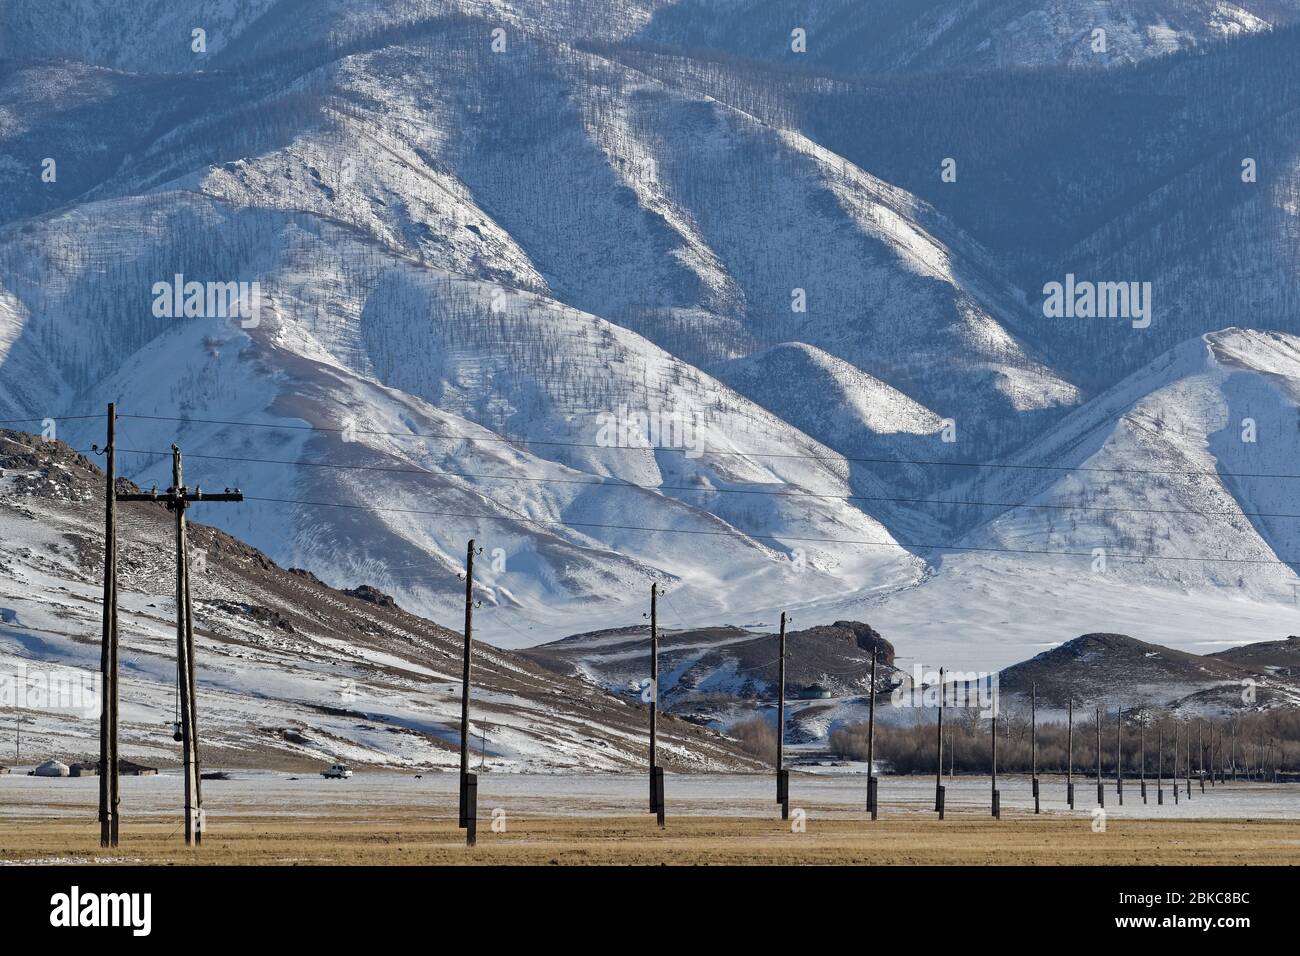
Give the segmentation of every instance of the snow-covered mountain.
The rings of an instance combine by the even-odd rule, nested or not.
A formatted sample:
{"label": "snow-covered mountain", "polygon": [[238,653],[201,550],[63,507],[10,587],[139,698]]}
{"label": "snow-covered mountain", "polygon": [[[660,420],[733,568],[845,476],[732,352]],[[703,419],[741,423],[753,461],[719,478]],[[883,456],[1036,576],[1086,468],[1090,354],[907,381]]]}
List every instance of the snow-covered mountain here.
{"label": "snow-covered mountain", "polygon": [[[475,18],[509,30],[558,38],[651,43],[691,50],[714,49],[735,55],[789,62],[804,60],[817,69],[845,72],[876,72],[1062,65],[1091,68],[1135,62],[1293,23],[1300,15],[1295,0],[882,0],[586,0],[243,0],[146,0],[129,5],[130,19],[122,0],[49,0],[43,3],[10,2],[0,14],[0,56],[66,57],[130,72],[194,71],[326,43],[340,46],[380,32],[413,31],[434,20],[456,16]],[[193,49],[195,29],[204,30],[202,52]],[[1104,45],[1093,32],[1105,31]]]}
{"label": "snow-covered mountain", "polygon": [[[822,69],[844,72],[878,72],[1040,66],[1098,68],[1130,63],[1296,22],[1300,9],[1292,0],[961,0],[841,0],[773,4],[759,0],[684,0],[664,6],[639,36],[649,41],[689,48],[713,48],[735,55],[797,63],[802,59]],[[795,49],[795,29],[804,31],[802,49]]]}
{"label": "snow-covered mountain", "polygon": [[[153,16],[101,0],[5,5],[0,21],[0,418],[39,432],[46,418],[79,450],[103,438],[104,403],[118,401],[122,472],[142,485],[168,485],[168,445],[180,442],[193,480],[244,487],[248,502],[209,517],[220,528],[336,587],[374,584],[412,612],[454,621],[466,538],[484,545],[482,633],[509,647],[639,622],[651,580],[670,583],[685,626],[756,625],[795,605],[806,624],[865,619],[912,631],[940,653],[997,667],[1084,632],[1113,631],[1177,646],[1222,637],[1225,619],[1292,631],[1297,540],[1286,462],[1296,440],[1297,117],[1300,113],[1300,9],[1291,0],[778,4],[560,0],[277,0],[146,4]],[[1066,277],[1152,284],[1152,322],[1045,317],[1042,289]],[[256,316],[168,315],[185,283],[257,283]],[[787,53],[793,28],[807,30],[808,54]],[[1107,30],[1108,55],[1089,53],[1096,27]]]}
{"label": "snow-covered mountain", "polygon": [[[458,759],[462,636],[404,611],[378,589],[331,590],[307,571],[283,569],[244,543],[201,523],[189,524],[199,706],[205,769],[258,766],[315,770],[336,760],[413,768],[452,769]],[[0,429],[0,665],[7,709],[18,699],[23,753],[92,759],[96,749],[101,618],[103,474],[87,459],[56,443]],[[537,666],[522,656],[477,644],[471,723],[476,763],[506,771],[620,770],[641,764],[646,746],[648,708]],[[121,731],[124,756],[154,766],[177,763],[175,678],[174,523],[161,504],[125,504],[119,507],[119,591],[121,650]],[[680,769],[751,770],[755,762],[717,732],[665,716],[659,725],[661,759]],[[195,505],[191,518],[207,517],[215,508]]]}
{"label": "snow-covered mountain", "polygon": [[[1111,557],[1131,565],[1129,573],[1190,588],[1223,587],[1265,599],[1283,594],[1295,579],[1289,564],[1300,557],[1300,526],[1297,521],[1294,460],[1300,449],[1297,408],[1300,391],[1300,337],[1235,329],[1191,341],[1089,402],[1012,459],[1014,465],[968,482],[957,496],[1019,503],[962,538],[967,546],[1099,552],[1108,565]],[[1178,561],[1146,560],[1139,555],[1161,553],[1186,559]]]}

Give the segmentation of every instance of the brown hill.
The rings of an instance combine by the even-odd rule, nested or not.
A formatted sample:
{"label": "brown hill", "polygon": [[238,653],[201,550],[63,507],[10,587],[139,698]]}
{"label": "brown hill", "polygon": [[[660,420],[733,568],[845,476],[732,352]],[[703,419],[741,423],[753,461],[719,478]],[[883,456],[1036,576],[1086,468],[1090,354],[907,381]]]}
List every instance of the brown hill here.
{"label": "brown hill", "polygon": [[[282,568],[260,551],[215,528],[189,523],[204,752],[208,766],[298,766],[340,755],[355,763],[450,767],[458,741],[462,634],[407,612],[364,582],[349,591],[333,589],[311,575]],[[95,672],[100,642],[104,475],[94,462],[63,444],[0,429],[0,608],[4,610],[0,659],[23,664],[36,647],[42,658]],[[514,769],[616,769],[641,765],[647,709],[542,666],[526,655],[476,644],[472,723],[475,749]],[[175,762],[170,733],[161,729],[171,719],[174,666],[174,520],[160,503],[119,504],[119,550],[123,676],[123,748],[155,765]],[[756,765],[731,739],[715,731],[668,717],[660,723],[662,762],[671,769],[743,770]],[[53,752],[89,752],[98,733],[98,719],[53,714],[36,718],[23,735]]]}

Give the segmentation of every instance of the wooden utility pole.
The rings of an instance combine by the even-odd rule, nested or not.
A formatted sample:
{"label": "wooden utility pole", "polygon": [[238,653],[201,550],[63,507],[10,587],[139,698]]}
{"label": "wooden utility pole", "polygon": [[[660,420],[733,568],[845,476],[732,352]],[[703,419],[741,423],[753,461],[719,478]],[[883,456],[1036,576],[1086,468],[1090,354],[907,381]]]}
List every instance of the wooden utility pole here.
{"label": "wooden utility pole", "polygon": [[1099,706],[1096,711],[1097,747],[1097,765],[1096,772],[1097,794],[1097,803],[1098,807],[1104,807],[1104,787],[1102,779],[1102,712]]}
{"label": "wooden utility pole", "polygon": [[1140,716],[1139,720],[1140,748],[1140,796],[1145,805],[1147,802],[1147,788],[1145,778],[1145,723],[1141,722],[1142,718]]}
{"label": "wooden utility pole", "polygon": [[1158,725],[1157,773],[1157,804],[1162,806],[1164,802],[1163,783],[1163,722]]}
{"label": "wooden utility pole", "polygon": [[1122,707],[1117,707],[1116,732],[1117,730],[1116,769],[1117,805],[1123,806],[1123,783],[1122,766],[1123,762],[1122,739]]}
{"label": "wooden utility pole", "polygon": [[118,845],[119,819],[118,700],[117,679],[118,633],[116,583],[116,540],[115,403],[109,403],[107,409],[107,441],[104,449],[106,481],[105,506],[105,547],[103,597],[103,618],[101,656],[101,688],[99,814],[101,848]]}
{"label": "wooden utility pole", "polygon": [[[1212,789],[1214,785],[1214,740],[1215,728],[1212,721],[1208,729],[1207,739],[1202,745],[1202,774]],[[1204,732],[1203,726],[1198,732],[1198,737]],[[1204,765],[1208,763],[1208,772]]]}
{"label": "wooden utility pole", "polygon": [[1000,795],[997,785],[997,762],[996,758],[997,740],[997,711],[995,705],[991,720],[991,814],[996,819],[1000,819]]}
{"label": "wooden utility pole", "polygon": [[651,629],[649,703],[650,710],[649,719],[649,770],[650,812],[655,813],[659,827],[665,826],[664,788],[663,769],[657,765],[657,701],[659,688],[658,673],[657,592],[657,581],[651,585],[650,600],[650,623]]}
{"label": "wooden utility pole", "polygon": [[477,776],[469,771],[469,706],[471,682],[472,644],[472,622],[474,603],[474,558],[476,553],[475,540],[470,538],[467,547],[463,660],[462,665],[462,692],[460,726],[460,767],[458,824],[466,833],[466,846],[476,846],[477,814]]}
{"label": "wooden utility pole", "polygon": [[[1216,787],[1223,777],[1223,728],[1211,723],[1210,728],[1210,787]],[[1218,756],[1218,771],[1214,770],[1214,757]]]}
{"label": "wooden utility pole", "polygon": [[868,770],[868,794],[867,807],[873,821],[878,818],[878,783],[874,771],[874,737],[876,685],[876,667],[878,650],[873,642],[869,697],[868,744],[867,750]]}
{"label": "wooden utility pole", "polygon": [[777,683],[778,701],[776,773],[777,801],[781,808],[781,820],[788,820],[789,808],[788,774],[784,767],[785,690],[786,683],[785,678],[786,627],[787,615],[783,611],[780,618],[778,657],[778,679]]}
{"label": "wooden utility pole", "polygon": [[1180,796],[1178,780],[1178,726],[1175,721],[1173,728],[1173,742],[1171,758],[1172,759],[1171,776],[1171,788],[1176,806],[1180,801]]}
{"label": "wooden utility pole", "polygon": [[1198,747],[1198,774],[1201,794],[1205,792],[1205,771],[1203,729],[1203,722],[1198,718],[1197,725],[1198,733],[1197,737]]}
{"label": "wooden utility pole", "polygon": [[1072,778],[1073,762],[1072,702],[1072,696],[1068,699],[1067,708],[1067,802],[1070,809],[1074,809],[1075,804],[1074,793],[1074,786]]}
{"label": "wooden utility pole", "polygon": [[[193,631],[193,615],[189,570],[186,511],[194,502],[243,502],[243,495],[238,490],[212,494],[206,493],[198,486],[191,492],[184,483],[182,455],[179,446],[172,444],[172,485],[163,495],[156,492],[116,494],[118,502],[162,502],[175,516],[176,550],[177,661],[184,773],[185,823],[185,841],[187,845],[201,845],[203,824],[201,788],[201,765],[197,724],[195,651]],[[116,679],[114,675],[114,694],[116,694]]]}
{"label": "wooden utility pole", "polygon": [[945,792],[942,782],[943,730],[943,712],[945,696],[944,691],[944,670],[941,666],[939,673],[939,680],[938,684],[940,696],[937,725],[936,795],[935,809],[938,813],[940,820],[944,819],[944,800]]}
{"label": "wooden utility pole", "polygon": [[1036,724],[1036,683],[1031,685],[1031,770],[1032,792],[1034,800],[1034,814],[1040,814],[1040,793],[1037,769]]}
{"label": "wooden utility pole", "polygon": [[1191,775],[1191,747],[1190,722],[1186,728],[1186,755],[1185,770],[1186,792],[1189,800],[1192,794]]}
{"label": "wooden utility pole", "polygon": [[[177,593],[177,606],[183,608],[178,617],[178,655],[183,723],[183,750],[184,754],[186,815],[185,832],[187,844],[201,842],[201,776],[198,747],[195,670],[188,557],[187,523],[185,517],[185,505],[183,500],[175,503],[174,511],[176,527],[178,588]],[[183,465],[179,448],[173,446],[173,489],[184,488]]]}
{"label": "wooden utility pole", "polygon": [[1230,770],[1231,776],[1234,782],[1238,780],[1235,758],[1235,747],[1236,725],[1235,721],[1230,721],[1230,744],[1231,748],[1230,761]]}
{"label": "wooden utility pole", "polygon": [[1215,758],[1216,756],[1216,741],[1217,727],[1212,720],[1209,728],[1207,748],[1209,768],[1208,777],[1211,788],[1215,788],[1216,782]]}

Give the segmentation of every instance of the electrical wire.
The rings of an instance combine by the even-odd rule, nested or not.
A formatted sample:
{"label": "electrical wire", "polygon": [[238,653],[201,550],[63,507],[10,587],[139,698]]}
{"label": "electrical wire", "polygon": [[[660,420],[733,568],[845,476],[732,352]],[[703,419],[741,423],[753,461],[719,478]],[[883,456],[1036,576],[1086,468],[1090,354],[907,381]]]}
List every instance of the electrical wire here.
{"label": "electrical wire", "polygon": [[[1012,509],[1024,508],[1036,510],[1163,515],[1195,515],[1204,517],[1300,519],[1300,513],[1229,511],[1206,511],[1197,509],[1147,508],[1017,502],[1000,502],[953,499],[931,499],[890,496],[843,495],[801,491],[789,492],[756,489],[663,485],[650,486],[614,480],[566,478],[492,474],[377,465],[362,465],[260,458],[187,452],[185,457],[252,464],[266,464],[348,471],[360,471],[431,477],[447,476],[483,480],[598,486],[603,488],[635,490],[656,493],[667,491],[708,494],[735,494],[842,501],[862,501],[904,504],[924,504]],[[119,453],[169,457],[170,452],[144,449],[119,448]]]}
{"label": "electrical wire", "polygon": [[[1300,474],[1279,473],[1225,472],[1213,470],[1183,469],[1141,469],[1059,465],[931,459],[856,457],[852,456],[717,450],[709,453],[714,456],[803,460],[879,464],[914,465],[973,468],[1002,468],[1019,470],[1167,476],[1202,476],[1222,478],[1300,479]],[[420,440],[442,440],[471,443],[485,443],[681,453],[689,453],[690,449],[652,445],[623,447],[594,442],[581,442],[499,437],[473,437],[461,435],[428,434],[285,424],[119,413],[119,418],[167,421],[185,424],[210,424],[228,426],[337,433],[349,431],[353,434]]]}

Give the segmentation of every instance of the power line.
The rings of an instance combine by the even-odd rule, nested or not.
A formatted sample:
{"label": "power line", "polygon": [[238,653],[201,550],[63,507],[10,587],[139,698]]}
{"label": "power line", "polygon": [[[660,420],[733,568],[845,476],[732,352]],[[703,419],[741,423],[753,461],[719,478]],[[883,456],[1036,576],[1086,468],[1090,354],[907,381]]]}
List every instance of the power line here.
{"label": "power line", "polygon": [[[1300,474],[1235,472],[1188,469],[1136,469],[999,462],[983,462],[902,458],[884,458],[745,451],[711,451],[714,456],[783,459],[876,464],[950,466],[968,468],[999,468],[1019,470],[1167,476],[1200,476],[1224,478],[1300,479]],[[474,437],[450,434],[397,432],[304,425],[264,423],[119,413],[118,417],[176,422],[184,424],[208,424],[244,427],[354,434],[417,440],[442,440],[472,443],[486,443],[682,453],[689,453],[690,449],[651,445],[639,446],[613,446],[603,443],[497,437]]]}
{"label": "power line", "polygon": [[[255,464],[267,464],[351,471],[365,471],[433,477],[446,476],[486,480],[598,486],[603,488],[637,490],[655,493],[666,491],[707,494],[737,494],[844,501],[981,507],[1011,509],[1016,508],[1055,511],[1077,511],[1158,515],[1195,515],[1205,517],[1244,517],[1300,519],[1300,513],[1284,513],[1233,511],[1204,511],[1197,509],[1170,509],[1017,502],[999,502],[947,499],[933,499],[890,496],[844,495],[812,492],[668,485],[647,486],[630,482],[569,478],[490,474],[391,466],[346,464],[187,453],[186,457]],[[162,451],[135,449],[119,449],[123,453],[150,455],[166,455]]]}
{"label": "power line", "polygon": [[[920,550],[949,551],[1047,556],[1096,557],[1095,551],[982,547],[895,541],[890,542],[788,535],[767,535],[734,530],[659,528],[591,522],[564,522],[530,518],[520,515],[507,516],[419,509],[386,508],[345,503],[256,496],[244,496],[249,500],[310,506],[484,520],[515,521],[522,523],[560,527],[631,531],[644,533],[731,537],[782,542],[804,542]],[[1227,564],[1292,566],[1300,561],[1280,559],[1212,557],[1129,552],[1113,552],[1105,550],[1106,557],[1118,560],[1223,563]],[[327,463],[310,463],[192,454],[191,457],[295,466]],[[125,417],[149,417],[164,420],[189,421],[236,425],[245,423],[130,415]],[[125,453],[155,455],[156,451],[121,449]],[[340,468],[383,469],[379,466],[331,466]],[[581,482],[617,487],[643,487],[599,482]],[[433,475],[425,470],[411,469],[421,474]],[[1196,514],[1211,514],[1206,512],[1187,511]],[[310,429],[314,426],[290,426]],[[491,503],[503,507],[500,503],[487,499]],[[1280,514],[1274,517],[1297,517]]]}
{"label": "power line", "polygon": [[32,422],[43,422],[47,419],[58,421],[93,419],[104,419],[104,412],[92,415],[58,415],[0,420],[0,425],[7,424],[16,424]]}
{"label": "power line", "polygon": [[[731,537],[782,542],[790,541],[909,549],[1050,556],[1096,557],[1095,551],[1076,551],[965,546],[911,542],[892,542],[785,535],[767,535],[734,530],[655,528],[641,526],[571,521],[566,522],[522,517],[432,510],[391,508],[355,504],[245,495],[244,500],[275,503],[445,517],[455,517],[480,520],[509,521],[558,527],[602,529],[652,533]],[[1283,560],[1148,554],[1105,550],[1106,559],[1184,562],[1216,562],[1232,564],[1289,566],[1300,562]]]}

